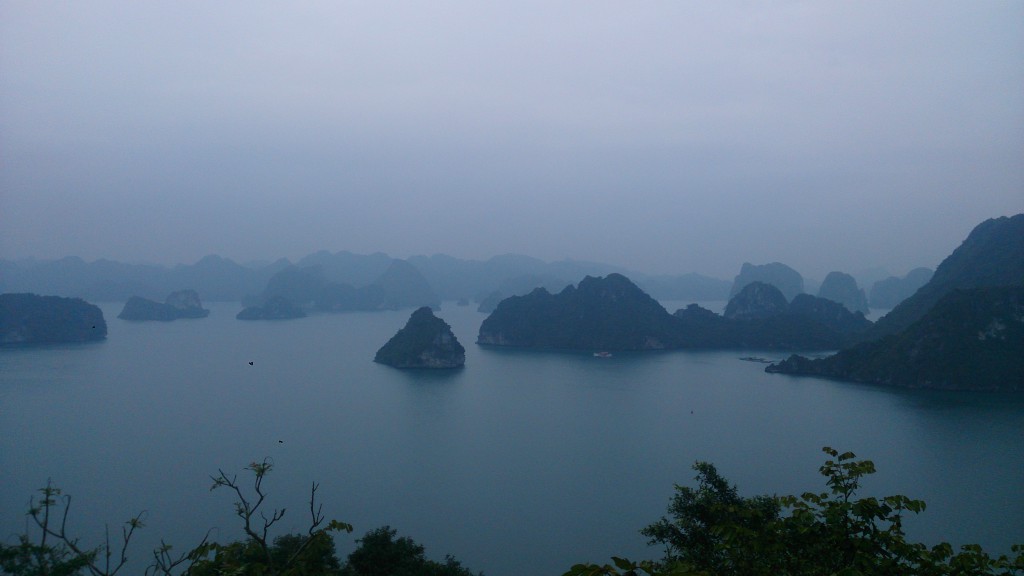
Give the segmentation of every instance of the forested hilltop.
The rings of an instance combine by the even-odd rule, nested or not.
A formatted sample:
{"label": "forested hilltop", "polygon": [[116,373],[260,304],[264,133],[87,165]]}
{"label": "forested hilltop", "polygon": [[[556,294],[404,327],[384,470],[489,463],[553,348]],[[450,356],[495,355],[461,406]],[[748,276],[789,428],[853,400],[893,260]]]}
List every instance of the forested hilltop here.
{"label": "forested hilltop", "polygon": [[1024,214],[988,220],[978,225],[955,251],[941,263],[931,280],[858,337],[859,343],[822,360],[795,356],[765,369],[769,372],[825,377],[867,383],[908,387],[1004,391],[1024,391]]}
{"label": "forested hilltop", "polygon": [[1024,285],[1004,287],[976,288],[950,292],[919,320],[898,334],[851,347],[826,358],[813,360],[795,355],[784,361],[766,368],[768,372],[814,376],[901,387],[1006,391],[1024,391]]}
{"label": "forested hilltop", "polygon": [[790,304],[778,288],[762,282],[747,283],[729,303],[723,316],[695,304],[671,314],[658,302],[623,275],[611,274],[602,278],[588,277],[554,295],[541,287],[527,295],[505,298],[481,324],[477,342],[486,345],[527,348],[601,351],[696,349],[835,349],[871,325],[862,314],[849,312],[841,304],[801,293]]}
{"label": "forested hilltop", "polygon": [[105,339],[107,335],[107,326],[101,310],[96,306],[80,299],[30,294],[0,294],[0,346],[16,346],[97,341]]}

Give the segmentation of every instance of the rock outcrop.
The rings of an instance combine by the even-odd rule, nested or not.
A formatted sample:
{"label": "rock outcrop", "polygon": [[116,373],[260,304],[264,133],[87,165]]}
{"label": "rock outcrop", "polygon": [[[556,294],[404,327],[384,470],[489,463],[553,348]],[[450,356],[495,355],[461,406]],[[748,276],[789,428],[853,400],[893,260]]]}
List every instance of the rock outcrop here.
{"label": "rock outcrop", "polygon": [[96,306],[77,298],[66,298],[54,296],[42,296],[25,293],[0,294],[0,345],[9,346],[97,341],[105,339],[107,335],[107,326],[101,310]]}
{"label": "rock outcrop", "polygon": [[810,359],[795,355],[782,362],[767,367],[766,372],[814,376],[876,384],[918,388],[1006,391],[1024,391],[1024,284],[1006,287],[965,289],[949,292],[927,313],[904,331],[876,341],[862,343],[823,359]]}
{"label": "rock outcrop", "polygon": [[869,311],[868,301],[864,292],[858,285],[853,276],[842,272],[834,271],[828,274],[818,290],[818,297],[840,303],[852,312],[860,312],[866,315]]}
{"label": "rock outcrop", "polygon": [[773,285],[759,281],[755,281],[748,284],[735,295],[728,303],[724,313],[725,318],[736,320],[746,320],[761,319],[779,315],[785,313],[788,307],[788,301],[781,291]]}
{"label": "rock outcrop", "polygon": [[400,329],[386,344],[377,351],[373,361],[398,368],[447,369],[463,367],[465,363],[465,349],[458,341],[447,323],[434,315],[430,307],[424,306],[413,312],[404,328]]}
{"label": "rock outcrop", "polygon": [[127,301],[118,317],[120,319],[135,321],[171,321],[184,318],[203,318],[209,315],[209,310],[203,308],[197,292],[193,290],[183,290],[170,293],[164,304],[134,295]]}
{"label": "rock outcrop", "polygon": [[274,296],[267,301],[263,306],[256,306],[246,307],[235,316],[240,320],[280,320],[300,318],[305,317],[306,313],[301,309],[282,296]]}
{"label": "rock outcrop", "polygon": [[755,265],[748,263],[744,263],[739,274],[735,278],[729,294],[729,299],[733,298],[745,287],[752,282],[758,281],[773,285],[781,291],[788,302],[792,300],[796,295],[804,292],[804,279],[797,271],[782,263],[775,262],[762,265]]}

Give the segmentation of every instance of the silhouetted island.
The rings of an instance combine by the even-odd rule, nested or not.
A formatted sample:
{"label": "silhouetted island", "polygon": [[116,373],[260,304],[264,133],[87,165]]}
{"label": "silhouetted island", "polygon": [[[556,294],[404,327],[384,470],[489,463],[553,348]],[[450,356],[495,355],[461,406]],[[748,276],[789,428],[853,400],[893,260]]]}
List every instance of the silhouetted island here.
{"label": "silhouetted island", "polygon": [[101,310],[96,306],[78,298],[68,298],[53,296],[42,296],[25,293],[9,293],[0,295],[0,345],[8,346],[42,344],[84,342],[102,340],[107,337],[107,326]]}
{"label": "silhouetted island", "polygon": [[795,306],[788,303],[778,288],[761,282],[747,284],[729,304],[727,316],[721,316],[694,304],[671,315],[660,304],[619,273],[602,278],[587,277],[576,286],[570,285],[556,295],[540,288],[525,296],[515,296],[503,300],[480,327],[478,344],[553,349],[601,350],[655,350],[684,348],[836,349],[871,324],[862,315],[849,312],[839,304],[803,294]]}
{"label": "silhouetted island", "polygon": [[465,363],[465,349],[458,341],[448,324],[443,320],[435,316],[429,307],[424,306],[413,312],[404,328],[400,329],[375,355],[374,361],[383,364],[399,368],[412,368],[445,369],[462,367]]}
{"label": "silhouetted island", "polygon": [[158,302],[137,296],[134,296],[127,301],[118,317],[120,319],[136,321],[172,321],[178,319],[193,318],[206,318],[209,314],[209,310],[203,308],[198,293],[194,290],[180,290],[170,294],[162,304]]}
{"label": "silhouetted island", "polygon": [[748,349],[837,349],[851,342],[872,324],[862,314],[851,312],[839,303],[807,294],[799,294],[788,304],[781,291],[773,285],[756,281],[747,285],[728,304],[722,317],[694,304],[673,314],[683,322],[686,332],[697,347]]}
{"label": "silhouetted island", "polygon": [[263,306],[254,306],[246,307],[235,316],[240,320],[280,320],[302,318],[307,314],[301,309],[282,296],[274,296],[267,301]]}

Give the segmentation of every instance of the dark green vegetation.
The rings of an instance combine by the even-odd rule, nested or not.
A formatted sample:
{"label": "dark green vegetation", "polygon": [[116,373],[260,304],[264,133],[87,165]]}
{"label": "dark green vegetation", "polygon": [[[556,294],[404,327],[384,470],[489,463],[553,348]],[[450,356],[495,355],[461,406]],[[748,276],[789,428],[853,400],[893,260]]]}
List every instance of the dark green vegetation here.
{"label": "dark green vegetation", "polygon": [[766,368],[768,372],[808,375],[869,383],[910,387],[1004,391],[1024,391],[1024,285],[1007,287],[956,290],[948,294],[920,319],[902,332],[876,341],[859,344],[827,358],[812,360],[795,355],[780,363]]}
{"label": "dark green vegetation", "polygon": [[[858,497],[862,479],[876,471],[872,462],[825,447],[828,458],[820,469],[828,490],[788,496],[743,496],[708,462],[695,463],[697,486],[678,486],[668,506],[668,515],[640,530],[652,544],[665,550],[662,559],[637,562],[615,557],[611,565],[575,564],[564,576],[605,575],[748,576],[816,576],[824,574],[851,576],[1008,576],[1024,574],[1024,545],[1012,546],[1014,557],[992,556],[976,545],[964,545],[957,552],[948,542],[929,546],[907,540],[902,525],[907,516],[925,511],[926,503],[903,496]],[[146,575],[213,576],[231,574],[246,576],[472,576],[472,572],[449,554],[442,563],[425,558],[425,548],[387,526],[367,532],[344,564],[336,556],[333,534],[353,532],[352,525],[325,519],[316,500],[317,484],[310,491],[308,528],[304,532],[271,536],[272,529],[285,516],[285,509],[267,510],[263,483],[272,466],[266,461],[248,466],[255,479],[248,490],[223,471],[213,478],[213,488],[232,492],[245,539],[223,544],[205,539],[189,551],[177,555],[167,543],[154,550]],[[0,543],[0,573],[15,576],[111,576],[127,568],[128,550],[136,530],[144,528],[140,514],[125,522],[117,543],[88,548],[66,530],[70,498],[51,485],[30,501],[30,528],[13,543]]]}
{"label": "dark green vegetation", "polygon": [[786,312],[788,305],[788,300],[778,288],[769,283],[755,281],[749,283],[730,299],[724,311],[724,317],[731,320],[757,320],[777,316]]}
{"label": "dark green vegetation", "polygon": [[404,328],[400,329],[376,354],[373,361],[398,368],[425,368],[442,369],[462,367],[465,363],[465,349],[458,341],[448,324],[443,320],[435,316],[429,307],[422,307],[412,313]]}
{"label": "dark green vegetation", "polygon": [[560,349],[637,350],[663,349],[679,347],[677,323],[660,304],[620,274],[611,274],[604,278],[587,277],[576,287],[570,285],[555,296],[540,287],[526,296],[506,298],[481,325],[478,340],[480,344]]}
{"label": "dark green vegetation", "polygon": [[[405,537],[396,538],[396,531],[387,526],[367,532],[343,565],[336,556],[333,534],[353,532],[352,525],[332,520],[327,522],[316,500],[317,484],[312,485],[309,503],[310,520],[306,532],[271,537],[271,529],[285,516],[285,509],[267,510],[263,483],[272,465],[264,461],[251,463],[247,468],[254,476],[251,490],[245,490],[235,476],[221,472],[213,478],[212,490],[223,489],[235,494],[235,513],[242,523],[245,539],[224,544],[209,541],[209,533],[199,545],[184,553],[175,554],[171,545],[163,544],[152,552],[152,560],[142,573],[151,576],[382,576],[473,576],[472,572],[450,555],[442,563],[425,558],[424,547]],[[92,548],[82,546],[79,538],[66,531],[71,499],[58,488],[49,485],[40,490],[41,498],[31,500],[28,515],[32,529],[18,536],[15,544],[0,543],[0,574],[20,576],[111,576],[129,568],[128,551],[135,532],[144,527],[141,513],[124,523],[117,545],[111,545],[109,534],[104,545]]]}
{"label": "dark green vegetation", "polygon": [[828,358],[813,360],[795,355],[780,363],[766,368],[768,372],[807,375],[876,384],[930,388],[1003,391],[1024,391],[1024,308],[1022,302],[1024,287],[1024,214],[988,220],[977,226],[957,249],[941,263],[931,280],[875,324],[857,336],[859,343]]}
{"label": "dark green vegetation", "polygon": [[343,576],[473,576],[472,572],[451,555],[447,555],[443,563],[427,559],[424,555],[424,547],[407,537],[396,537],[397,532],[388,525],[366,533],[359,541],[360,546],[348,556],[348,562],[340,573]]}
{"label": "dark green vegetation", "polygon": [[24,345],[84,342],[102,340],[107,337],[107,326],[101,310],[96,306],[77,298],[66,298],[54,296],[41,296],[33,294],[1,294],[0,299],[0,345]]}
{"label": "dark green vegetation", "polygon": [[169,321],[188,318],[203,318],[209,315],[209,311],[203,308],[197,292],[193,290],[182,290],[171,293],[163,303],[158,302],[137,296],[133,296],[125,304],[118,318],[126,320],[141,321],[153,320],[158,321]]}
{"label": "dark green vegetation", "polygon": [[789,305],[777,287],[759,282],[748,284],[729,304],[725,317],[693,305],[671,315],[657,302],[622,275],[612,274],[604,278],[587,277],[576,287],[570,285],[556,295],[540,288],[525,296],[508,298],[481,324],[478,340],[479,344],[554,349],[602,350],[649,350],[699,348],[830,349],[838,347],[871,324],[860,314],[852,314],[837,303],[802,294]]}
{"label": "dark green vegetation", "polygon": [[806,492],[798,496],[740,496],[735,486],[729,484],[709,462],[695,463],[697,487],[677,486],[665,517],[641,530],[652,545],[662,546],[665,552],[662,560],[638,562],[613,557],[613,565],[579,564],[572,567],[564,576],[630,575],[721,576],[863,576],[1018,575],[1024,573],[1024,545],[1013,545],[1014,557],[992,557],[976,545],[963,546],[958,552],[945,542],[931,547],[906,540],[902,522],[908,513],[921,513],[926,503],[900,495],[858,498],[862,478],[876,471],[872,461],[855,459],[854,453],[823,449],[830,457],[820,469],[829,491]]}
{"label": "dark green vegetation", "polygon": [[939,265],[930,281],[884,316],[862,336],[863,342],[898,333],[925,315],[943,296],[956,289],[1008,286],[1024,284],[1024,213],[1013,216],[990,219],[976,226],[959,247]]}

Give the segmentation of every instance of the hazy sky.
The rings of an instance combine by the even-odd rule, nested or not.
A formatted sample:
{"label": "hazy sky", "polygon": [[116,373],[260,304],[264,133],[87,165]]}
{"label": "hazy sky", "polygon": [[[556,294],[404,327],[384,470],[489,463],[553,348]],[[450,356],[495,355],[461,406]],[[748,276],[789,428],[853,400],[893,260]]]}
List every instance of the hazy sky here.
{"label": "hazy sky", "polygon": [[647,272],[698,272],[731,279],[743,262],[785,261],[809,277],[881,266],[900,274],[917,265],[936,266],[982,219],[1024,211],[1024,2],[613,2],[597,1],[537,2],[60,2],[0,0],[0,258],[78,256],[174,264],[217,253],[237,260],[295,258],[319,249],[411,255],[441,253],[480,259],[512,251],[542,258],[599,260]]}

